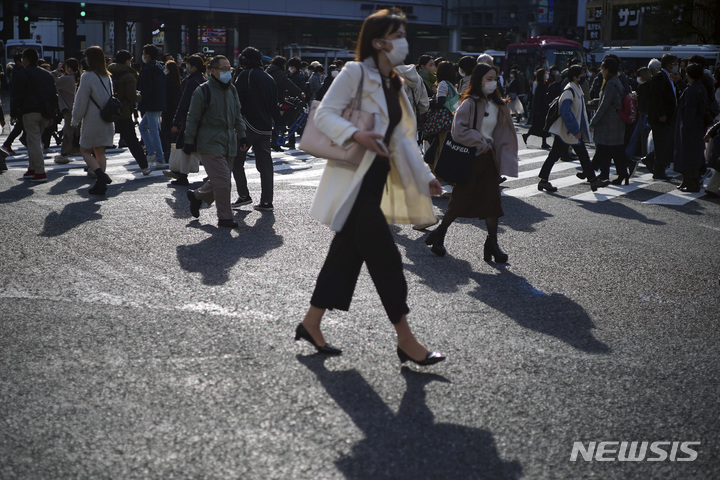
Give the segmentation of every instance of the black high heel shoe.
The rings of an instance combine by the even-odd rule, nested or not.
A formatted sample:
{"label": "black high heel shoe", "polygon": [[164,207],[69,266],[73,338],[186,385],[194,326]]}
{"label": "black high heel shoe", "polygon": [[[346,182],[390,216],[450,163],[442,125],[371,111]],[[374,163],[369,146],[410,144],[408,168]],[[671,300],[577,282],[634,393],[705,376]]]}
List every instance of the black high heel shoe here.
{"label": "black high heel shoe", "polygon": [[491,261],[494,256],[495,263],[506,263],[509,257],[500,249],[496,239],[492,240],[488,237],[484,245],[484,261]]}
{"label": "black high heel shoe", "polygon": [[431,246],[431,251],[436,255],[441,257],[446,254],[446,250],[444,246],[444,233],[438,228],[433,231],[426,237],[425,242],[427,245]]}
{"label": "black high heel shoe", "polygon": [[529,134],[525,133],[526,134],[522,134],[523,142],[524,140],[525,145],[527,145],[528,137],[529,139]]}
{"label": "black high heel shoe", "polygon": [[315,341],[307,330],[301,322],[296,329],[295,340],[297,341],[303,339],[307,341],[313,345],[319,353],[330,355],[340,355],[342,352],[342,350],[334,347],[327,343],[323,346],[318,346]]}
{"label": "black high heel shoe", "polygon": [[397,347],[397,354],[399,358],[401,363],[405,363],[409,360],[420,366],[427,366],[435,364],[445,360],[445,356],[438,352],[428,352],[424,359],[417,361],[412,358],[407,354],[399,347]]}

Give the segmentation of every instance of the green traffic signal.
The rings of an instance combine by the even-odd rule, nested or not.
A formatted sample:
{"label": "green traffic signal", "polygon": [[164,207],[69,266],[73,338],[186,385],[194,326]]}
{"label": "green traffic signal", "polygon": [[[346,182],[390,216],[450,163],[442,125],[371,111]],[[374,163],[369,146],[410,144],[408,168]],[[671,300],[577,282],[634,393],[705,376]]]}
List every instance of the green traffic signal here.
{"label": "green traffic signal", "polygon": [[85,11],[81,11],[80,14],[81,17],[85,17],[86,16],[86,12]]}
{"label": "green traffic signal", "polygon": [[26,22],[30,21],[29,20],[29,17],[27,16],[26,16],[22,19]]}

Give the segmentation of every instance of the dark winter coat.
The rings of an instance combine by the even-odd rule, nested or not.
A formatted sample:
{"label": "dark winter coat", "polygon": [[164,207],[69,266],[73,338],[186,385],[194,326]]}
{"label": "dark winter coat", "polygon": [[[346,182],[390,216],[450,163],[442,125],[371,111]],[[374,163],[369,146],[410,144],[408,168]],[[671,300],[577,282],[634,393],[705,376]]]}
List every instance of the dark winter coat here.
{"label": "dark winter coat", "polygon": [[[673,125],[676,106],[676,98],[671,81],[663,70],[653,75],[650,85],[650,94],[648,116],[648,121],[651,126],[668,125]],[[664,122],[659,121],[662,116],[667,117]]]}
{"label": "dark winter coat", "polygon": [[115,86],[115,94],[122,104],[121,119],[127,120],[132,118],[132,113],[135,108],[135,104],[141,100],[141,96],[137,94],[137,80],[138,74],[133,68],[125,64],[120,64],[114,63],[108,66],[108,71],[111,73],[113,82]]}
{"label": "dark winter coat", "polygon": [[50,72],[33,65],[17,70],[13,75],[11,109],[11,118],[20,118],[23,114],[32,113],[40,113],[46,118],[52,118],[55,112],[48,112],[48,109],[52,109],[52,99],[54,96],[54,108],[57,109],[58,105],[57,91],[54,78]]}
{"label": "dark winter coat", "polygon": [[704,138],[705,132],[704,118],[708,103],[707,95],[701,81],[695,81],[687,87],[681,96],[676,116],[674,144],[674,170],[681,173],[700,170],[705,164],[704,154],[705,146]]}
{"label": "dark winter coat", "polygon": [[278,125],[281,121],[279,113],[277,95],[277,88],[275,82],[271,76],[260,68],[244,69],[238,76],[235,84],[247,129],[262,135],[272,135],[273,121]]}
{"label": "dark winter coat", "polygon": [[533,96],[531,115],[531,127],[528,133],[532,135],[543,136],[549,136],[548,132],[544,130],[545,121],[549,107],[549,103],[552,99],[548,100],[548,83],[539,83],[536,87]]}
{"label": "dark winter coat", "polygon": [[182,93],[182,84],[171,79],[170,75],[166,75],[166,100],[165,107],[162,112],[171,118],[175,115]]}
{"label": "dark winter coat", "polygon": [[143,98],[138,105],[138,109],[141,113],[150,112],[161,112],[165,109],[166,103],[166,88],[164,71],[158,62],[151,61],[144,65],[140,73],[138,81],[138,89]]}
{"label": "dark winter coat", "polygon": [[188,111],[193,93],[198,86],[205,82],[205,78],[201,72],[197,71],[186,78],[181,84],[182,94],[174,117],[173,124],[175,126],[181,127],[185,125]]}
{"label": "dark winter coat", "polygon": [[270,65],[267,70],[267,72],[274,80],[277,86],[278,99],[281,100],[287,97],[299,97],[302,92],[290,79],[284,69],[275,65]]}
{"label": "dark winter coat", "polygon": [[604,87],[601,91],[596,113],[591,120],[590,125],[594,130],[593,138],[596,145],[606,145],[611,146],[624,144],[625,132],[625,124],[620,116],[620,112],[624,95],[624,89],[619,77],[616,75],[606,82]]}

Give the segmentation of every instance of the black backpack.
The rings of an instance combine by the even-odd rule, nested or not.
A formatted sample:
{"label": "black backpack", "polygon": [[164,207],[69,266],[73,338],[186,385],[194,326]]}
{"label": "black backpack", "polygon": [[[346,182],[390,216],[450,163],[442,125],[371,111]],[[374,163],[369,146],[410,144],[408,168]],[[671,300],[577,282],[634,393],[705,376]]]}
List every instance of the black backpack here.
{"label": "black backpack", "polygon": [[[117,97],[112,89],[113,86],[111,81],[111,90],[109,91],[110,97],[104,106],[102,107],[90,96],[91,101],[100,109],[100,115],[102,120],[109,123],[112,123],[120,119],[121,115],[122,105],[121,101]],[[101,77],[96,73],[106,91],[108,91]]]}
{"label": "black backpack", "polygon": [[[560,108],[560,99],[565,90],[559,95],[550,103],[547,114],[545,119],[544,130],[548,131],[555,122],[561,117]],[[574,97],[575,95],[573,90],[569,89]]]}

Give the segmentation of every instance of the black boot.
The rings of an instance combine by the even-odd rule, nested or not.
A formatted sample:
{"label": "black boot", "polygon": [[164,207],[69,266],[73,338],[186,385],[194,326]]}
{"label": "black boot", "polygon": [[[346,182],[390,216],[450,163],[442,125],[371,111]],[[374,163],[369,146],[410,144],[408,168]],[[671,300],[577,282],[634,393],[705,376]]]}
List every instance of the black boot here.
{"label": "black boot", "polygon": [[176,179],[169,182],[173,185],[184,186],[188,186],[189,184],[188,175],[186,174],[180,173],[176,173]]}
{"label": "black boot", "polygon": [[499,247],[497,240],[497,236],[488,236],[488,237],[484,245],[484,261],[491,261],[493,256],[496,263],[506,263],[508,260],[508,255],[503,252]]}
{"label": "black boot", "polygon": [[97,179],[101,180],[103,184],[108,185],[106,184],[111,184],[112,182],[111,178],[100,168],[99,168],[94,171]]}
{"label": "black boot", "polygon": [[446,253],[446,250],[444,246],[444,239],[447,229],[442,227],[442,225],[433,231],[426,237],[425,242],[427,245],[431,246],[431,250],[435,255],[443,257]]}
{"label": "black boot", "polygon": [[92,195],[101,195],[99,196],[105,195],[107,190],[107,186],[102,180],[98,178],[96,181],[95,185],[88,190],[88,193]]}

